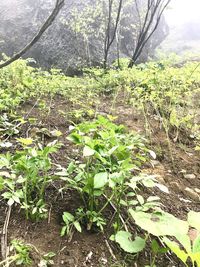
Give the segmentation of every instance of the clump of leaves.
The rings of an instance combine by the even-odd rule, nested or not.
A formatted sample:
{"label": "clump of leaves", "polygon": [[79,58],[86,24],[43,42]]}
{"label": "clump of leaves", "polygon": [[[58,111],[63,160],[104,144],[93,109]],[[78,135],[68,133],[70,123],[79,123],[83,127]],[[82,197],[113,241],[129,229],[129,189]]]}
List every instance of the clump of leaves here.
{"label": "clump of leaves", "polygon": [[[200,229],[199,223],[200,217],[200,213],[192,211],[189,212],[187,221],[181,220],[168,213],[161,211],[161,210],[156,213],[148,213],[141,211],[137,211],[130,209],[129,211],[136,224],[144,230],[153,235],[161,239],[164,244],[183,262],[185,266],[189,266],[187,262],[191,262],[192,266],[200,266],[200,233],[199,235]],[[197,235],[194,241],[191,241],[188,232],[190,228],[196,229]],[[170,237],[173,237],[172,241]]]}
{"label": "clump of leaves", "polygon": [[[144,144],[145,139],[134,133],[128,133],[124,126],[116,124],[104,117],[100,116],[92,122],[85,122],[70,128],[72,131],[68,138],[71,141],[76,144],[79,149],[79,153],[81,155],[81,162],[72,162],[67,169],[62,168],[57,174],[67,182],[66,187],[74,189],[78,191],[84,204],[81,208],[83,214],[80,220],[80,216],[77,222],[86,222],[88,231],[95,226],[102,230],[106,222],[103,213],[107,206],[113,203],[116,208],[115,221],[113,225],[115,233],[119,232],[121,225],[121,220],[120,218],[123,207],[134,207],[143,210],[148,210],[151,208],[159,205],[157,197],[151,197],[146,200],[138,193],[139,189],[139,185],[150,187],[157,185],[155,177],[148,176],[134,177],[133,172],[137,173],[140,169],[142,165],[148,158],[148,150]],[[62,233],[70,232],[70,227],[77,221],[77,217],[65,212],[63,215],[65,224]]]}
{"label": "clump of leaves", "polygon": [[38,148],[36,145],[31,146],[34,140],[30,139],[25,139],[21,138],[17,140],[23,145],[23,150],[17,152],[12,156],[9,152],[5,155],[0,155],[0,167],[1,171],[0,176],[0,189],[5,192],[1,195],[8,200],[8,205],[12,205],[15,203],[19,204],[21,208],[25,210],[27,219],[30,218],[34,220],[38,220],[46,217],[47,212],[45,200],[45,190],[48,185],[52,182],[53,178],[48,172],[51,168],[51,160],[49,156],[52,153],[56,152],[59,146],[56,142],[52,143],[43,148],[40,144]]}
{"label": "clump of leaves", "polygon": [[16,239],[12,240],[11,243],[10,252],[14,255],[9,256],[4,260],[1,263],[0,261],[0,266],[9,266],[14,263],[15,263],[16,266],[20,265],[21,266],[29,266],[33,263],[32,262],[30,255],[32,248],[30,245],[26,244],[23,241]]}

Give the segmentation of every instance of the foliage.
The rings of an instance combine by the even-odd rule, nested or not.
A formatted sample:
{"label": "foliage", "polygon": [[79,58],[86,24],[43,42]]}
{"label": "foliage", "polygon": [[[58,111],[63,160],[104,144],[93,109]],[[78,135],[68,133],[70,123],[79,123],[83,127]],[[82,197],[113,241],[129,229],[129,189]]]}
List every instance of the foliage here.
{"label": "foliage", "polygon": [[[74,228],[80,232],[85,228],[104,231],[108,224],[106,213],[109,206],[113,207],[112,225],[114,230],[111,239],[128,253],[139,253],[146,245],[150,234],[156,237],[151,246],[153,258],[150,266],[155,266],[155,258],[157,254],[166,252],[168,248],[177,255],[186,266],[190,260],[193,265],[199,266],[199,235],[192,244],[187,236],[189,227],[199,230],[199,213],[192,212],[188,213],[188,221],[182,221],[172,215],[161,210],[160,200],[156,195],[145,197],[141,189],[157,187],[167,193],[167,188],[157,182],[156,176],[141,172],[143,166],[150,156],[155,159],[155,153],[147,148],[148,144],[146,139],[139,134],[130,132],[122,125],[113,122],[115,117],[110,115],[106,117],[98,116],[99,102],[95,99],[107,95],[111,109],[115,100],[119,98],[144,116],[147,129],[152,131],[149,120],[155,119],[165,131],[168,139],[173,138],[173,142],[179,142],[178,138],[182,131],[194,140],[194,145],[198,151],[200,138],[199,127],[199,105],[198,101],[200,80],[199,69],[194,61],[178,67],[169,61],[153,62],[138,65],[131,69],[127,69],[125,60],[122,70],[112,69],[106,71],[99,68],[85,69],[82,77],[66,77],[58,70],[52,70],[48,72],[29,67],[26,61],[21,60],[0,71],[0,91],[3,96],[0,100],[0,145],[2,152],[0,156],[0,189],[4,198],[8,201],[8,205],[18,204],[26,213],[26,217],[37,221],[47,217],[47,207],[45,193],[48,186],[59,177],[64,183],[62,190],[72,189],[80,195],[81,205],[72,211],[63,213],[63,227],[60,234],[72,236]],[[55,174],[50,174],[53,166],[50,155],[58,150],[59,146],[56,142],[43,146],[30,138],[22,138],[21,133],[21,127],[30,121],[14,112],[25,101],[37,98],[39,108],[46,111],[48,107],[44,99],[63,95],[70,107],[69,111],[65,115],[72,124],[69,129],[70,133],[67,138],[73,147],[76,158],[70,158],[71,162],[66,168],[59,166]],[[147,233],[143,238],[125,227],[134,220],[137,226],[143,229]],[[61,131],[51,131],[43,127],[43,130],[57,137],[61,135]],[[167,248],[161,247],[159,241],[160,239]],[[9,144],[10,139],[15,140],[15,145]],[[11,147],[10,152],[6,152]]]}
{"label": "foliage", "polygon": [[32,263],[32,261],[30,257],[30,253],[32,249],[31,246],[26,244],[20,240],[15,239],[11,241],[11,249],[10,247],[11,252],[15,255],[10,256],[6,259],[0,262],[0,266],[4,266],[5,263],[5,266],[9,266],[13,263],[15,263],[16,266],[20,265],[26,266],[30,266]]}
{"label": "foliage", "polygon": [[0,110],[9,110],[11,112],[20,104],[28,98],[36,96],[40,98],[43,95],[50,95],[60,94],[66,97],[72,104],[72,108],[67,116],[69,120],[74,118],[79,120],[86,116],[94,116],[95,110],[99,104],[97,100],[98,95],[104,93],[112,94],[115,98],[122,90],[125,94],[126,100],[145,115],[146,121],[146,126],[149,127],[148,121],[148,117],[152,116],[160,121],[166,132],[173,131],[176,138],[183,129],[192,131],[193,135],[197,136],[198,130],[197,117],[198,119],[198,103],[195,102],[199,95],[199,68],[196,69],[198,63],[188,63],[180,68],[172,65],[170,61],[166,60],[156,63],[147,63],[136,66],[132,69],[123,68],[122,70],[117,70],[113,69],[105,71],[101,69],[85,69],[85,74],[81,77],[66,77],[58,70],[51,70],[51,73],[34,69],[28,66],[25,61],[21,60],[6,68],[1,70],[0,75],[2,96],[0,104]]}
{"label": "foliage", "polygon": [[12,156],[9,152],[5,155],[0,155],[0,167],[1,171],[0,176],[0,189],[5,192],[1,195],[8,200],[8,205],[12,205],[15,203],[19,204],[21,208],[25,210],[27,219],[30,218],[36,220],[46,217],[47,211],[45,201],[45,190],[50,182],[51,183],[53,178],[48,173],[51,167],[51,161],[48,154],[55,152],[59,146],[57,144],[53,143],[43,148],[40,144],[38,148],[35,144],[35,146],[31,147],[32,143],[32,139],[26,139],[20,138],[19,141],[23,146],[23,150],[17,152]]}
{"label": "foliage", "polygon": [[[139,170],[141,166],[146,160],[146,156],[147,150],[143,143],[144,140],[137,134],[130,134],[126,133],[125,128],[121,125],[117,125],[110,121],[104,117],[100,116],[93,122],[85,122],[78,125],[74,128],[68,138],[68,139],[76,144],[80,149],[83,159],[81,163],[72,162],[63,174],[63,171],[56,175],[67,176],[62,178],[68,182],[67,187],[71,187],[77,190],[80,194],[83,201],[85,214],[87,222],[87,228],[91,229],[92,225],[95,224],[102,229],[105,223],[103,218],[99,217],[112,199],[116,203],[118,212],[117,217],[119,216],[123,198],[128,187],[128,182],[131,178],[131,172],[134,170]],[[106,195],[107,199],[107,202],[104,206],[100,205],[101,201],[101,197]],[[119,218],[117,218],[117,230],[119,227]],[[76,177],[70,177],[73,173]]]}
{"label": "foliage", "polygon": [[[157,212],[152,214],[148,213],[135,211],[131,209],[129,211],[134,220],[136,224],[149,233],[160,238],[173,253],[175,253],[178,258],[188,267],[188,260],[190,259],[192,263],[192,266],[200,266],[200,237],[199,232],[200,228],[199,223],[200,213],[192,211],[189,212],[187,221],[183,221],[177,218],[172,215],[162,211]],[[195,228],[198,232],[197,236],[192,243],[188,234],[189,227]],[[173,241],[168,237],[175,237],[177,241]]]}

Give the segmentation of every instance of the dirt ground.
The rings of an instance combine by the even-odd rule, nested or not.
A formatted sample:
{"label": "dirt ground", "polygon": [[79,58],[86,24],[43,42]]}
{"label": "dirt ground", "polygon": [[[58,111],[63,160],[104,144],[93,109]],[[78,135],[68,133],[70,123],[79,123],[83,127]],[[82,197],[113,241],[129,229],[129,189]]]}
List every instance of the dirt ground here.
{"label": "dirt ground", "polygon": [[[55,182],[52,186],[47,189],[46,195],[49,208],[48,219],[38,223],[35,223],[25,220],[24,215],[16,206],[12,208],[11,216],[8,229],[9,240],[16,238],[22,239],[26,242],[32,244],[42,255],[51,251],[56,253],[53,266],[58,267],[82,267],[86,266],[103,267],[120,266],[143,267],[150,262],[150,257],[148,253],[148,249],[135,258],[132,256],[123,254],[116,245],[109,240],[109,229],[105,229],[105,233],[95,232],[89,232],[84,229],[82,234],[75,232],[69,241],[66,237],[60,237],[60,232],[62,225],[62,214],[65,210],[69,211],[77,207],[80,201],[77,196],[73,191],[67,191],[63,195],[58,192],[61,185]],[[168,187],[170,193],[168,194],[155,189],[143,193],[159,196],[163,205],[163,209],[171,213],[181,219],[185,219],[189,210],[200,211],[200,164],[198,152],[194,152],[194,147],[192,140],[188,140],[183,134],[178,142],[173,142],[173,138],[171,138],[171,150],[174,160],[172,165],[171,157],[165,133],[160,128],[158,123],[153,119],[149,122],[152,126],[152,131],[150,141],[151,148],[157,155],[157,159],[152,160],[145,165],[143,171],[152,174],[158,175],[159,182]],[[22,105],[18,112],[22,114],[26,117],[37,118],[36,123],[31,125],[27,124],[23,126],[20,135],[23,137],[36,137],[35,128],[46,128],[50,130],[57,129],[63,133],[59,140],[64,144],[61,149],[52,159],[54,162],[63,166],[67,166],[71,158],[76,156],[72,146],[66,139],[68,132],[69,124],[69,119],[65,114],[70,108],[70,104],[60,96],[56,96],[52,102],[48,113],[37,105],[34,106],[35,101],[30,101]],[[99,112],[103,114],[111,113],[114,116],[118,116],[117,122],[125,124],[131,131],[135,131],[141,134],[145,134],[144,119],[141,115],[137,113],[128,105],[124,104],[119,101],[111,111],[107,99],[103,99]],[[157,266],[162,267],[182,266],[175,257],[169,253],[165,256],[157,259]],[[6,217],[7,207],[5,201],[0,198],[0,229],[2,229]],[[39,258],[37,251],[32,253],[33,262],[33,266],[38,266]],[[50,142],[51,137],[43,136],[43,143]],[[133,229],[137,230],[133,224]],[[2,150],[1,153],[6,151]]]}

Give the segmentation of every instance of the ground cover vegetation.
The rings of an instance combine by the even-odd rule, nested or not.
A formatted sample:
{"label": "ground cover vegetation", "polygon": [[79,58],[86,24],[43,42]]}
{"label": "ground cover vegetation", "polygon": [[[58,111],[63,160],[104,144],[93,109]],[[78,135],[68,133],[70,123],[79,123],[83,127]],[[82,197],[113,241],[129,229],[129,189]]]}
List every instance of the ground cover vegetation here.
{"label": "ground cover vegetation", "polygon": [[[120,59],[120,69],[114,64],[110,69],[96,68],[85,68],[82,76],[66,77],[60,70],[54,69],[47,71],[30,67],[31,60],[19,60],[0,70],[0,182],[1,204],[0,224],[2,228],[1,250],[2,258],[0,266],[63,266],[159,266],[200,266],[200,215],[198,211],[200,202],[198,186],[200,138],[199,119],[200,71],[198,62],[186,62],[181,66],[172,58],[136,65],[128,69],[129,60]],[[69,246],[80,248],[79,255],[69,250]],[[56,243],[50,245],[45,240]],[[66,249],[68,254],[62,254]],[[97,253],[92,249],[93,244]]]}

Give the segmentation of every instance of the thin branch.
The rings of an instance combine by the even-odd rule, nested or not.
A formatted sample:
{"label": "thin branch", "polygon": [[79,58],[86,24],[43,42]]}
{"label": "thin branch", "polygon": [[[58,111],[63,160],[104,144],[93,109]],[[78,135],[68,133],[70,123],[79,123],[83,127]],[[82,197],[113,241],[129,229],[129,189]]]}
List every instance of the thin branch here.
{"label": "thin branch", "polygon": [[6,260],[8,252],[7,249],[8,245],[7,247],[7,241],[8,227],[10,219],[11,212],[12,206],[9,206],[8,209],[2,232],[1,241],[1,249],[2,259],[5,260]]}
{"label": "thin branch", "polygon": [[122,4],[123,0],[120,0],[119,7],[118,6],[118,11],[115,25],[113,35],[111,40],[109,44],[109,48],[111,46],[116,36],[116,34],[120,18],[120,16],[122,8]]}
{"label": "thin branch", "polygon": [[152,36],[156,30],[159,24],[163,13],[168,4],[169,4],[170,0],[168,0],[166,4],[162,9],[156,20],[156,23],[154,27],[148,36],[147,34],[146,37],[141,45],[140,50],[139,48],[137,55],[135,56],[139,56],[141,54],[142,50],[146,44]]}
{"label": "thin branch", "polygon": [[[134,50],[133,55],[129,64],[129,67],[132,67],[134,63],[138,58],[142,52],[142,51],[144,47],[152,36],[153,34],[156,30],[160,22],[163,13],[166,8],[169,4],[171,0],[167,0],[165,3],[165,0],[156,0],[158,1],[152,0],[148,0],[147,7],[147,9],[142,28],[140,31],[136,46],[135,46]],[[155,20],[155,25],[154,23]]]}
{"label": "thin branch", "polygon": [[0,69],[6,66],[7,66],[17,60],[25,54],[36,42],[40,39],[43,34],[51,25],[57,16],[59,12],[63,6],[65,2],[65,0],[56,0],[56,3],[54,8],[52,12],[40,29],[36,35],[22,50],[17,53],[11,58],[5,62],[1,64],[0,65]]}
{"label": "thin branch", "polygon": [[115,22],[114,29],[111,38],[111,25],[112,13],[113,1],[111,0],[109,0],[109,8],[108,23],[107,27],[105,40],[104,47],[104,68],[106,68],[107,61],[108,55],[110,48],[112,45],[116,37],[118,26],[120,21],[120,17],[122,8],[123,0],[119,0],[119,4],[118,8],[117,15]]}

